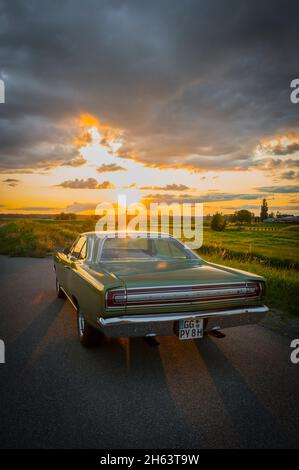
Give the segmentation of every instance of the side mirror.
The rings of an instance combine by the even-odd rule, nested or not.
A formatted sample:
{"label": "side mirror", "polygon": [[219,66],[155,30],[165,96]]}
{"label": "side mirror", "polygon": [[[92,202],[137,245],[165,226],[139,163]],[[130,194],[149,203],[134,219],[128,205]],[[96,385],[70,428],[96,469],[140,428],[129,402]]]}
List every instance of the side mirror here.
{"label": "side mirror", "polygon": [[70,253],[70,249],[69,248],[65,248],[64,247],[63,252],[65,255],[69,255]]}

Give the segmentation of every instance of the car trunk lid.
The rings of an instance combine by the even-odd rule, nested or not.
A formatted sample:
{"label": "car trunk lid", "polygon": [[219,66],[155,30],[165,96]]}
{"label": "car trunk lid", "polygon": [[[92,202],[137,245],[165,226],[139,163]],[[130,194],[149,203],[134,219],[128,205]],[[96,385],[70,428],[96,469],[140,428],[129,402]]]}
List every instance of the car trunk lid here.
{"label": "car trunk lid", "polygon": [[216,267],[207,263],[196,261],[174,261],[176,262],[124,263],[105,263],[105,269],[119,278],[124,286],[124,292],[118,294],[118,298],[125,302],[127,313],[166,312],[195,311],[200,308],[236,306],[250,302],[260,296],[260,288],[259,283],[238,272],[224,268]]}

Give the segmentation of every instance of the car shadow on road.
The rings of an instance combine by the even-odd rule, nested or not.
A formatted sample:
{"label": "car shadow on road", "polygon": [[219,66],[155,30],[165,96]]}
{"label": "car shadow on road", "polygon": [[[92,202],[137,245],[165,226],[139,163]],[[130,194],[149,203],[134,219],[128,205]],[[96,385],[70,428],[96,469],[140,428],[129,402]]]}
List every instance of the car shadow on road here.
{"label": "car shadow on road", "polygon": [[[171,397],[167,384],[158,348],[151,348],[142,338],[106,340],[92,349],[83,349],[75,335],[48,343],[36,360],[30,366],[21,386],[20,381],[15,382],[20,393],[16,394],[9,413],[6,417],[6,434],[5,441],[13,448],[17,442],[20,447],[105,448],[169,448],[201,446],[200,437],[191,440],[190,429],[183,419]],[[47,329],[44,323],[43,327],[34,323],[40,332],[46,334]],[[27,343],[24,336],[17,347],[22,347]],[[25,348],[26,356],[31,354],[33,348]],[[51,309],[45,312],[50,315],[55,312]],[[34,343],[43,338],[41,333]]]}
{"label": "car shadow on road", "polygon": [[217,340],[209,338],[204,342],[194,341],[204,361],[221,399],[224,407],[233,425],[236,432],[240,437],[241,447],[250,448],[258,448],[262,447],[277,448],[284,448],[292,446],[278,422],[268,409],[263,405],[256,394],[242,376],[241,372],[230,362],[217,345]]}
{"label": "car shadow on road", "polygon": [[8,342],[7,353],[7,361],[10,365],[10,369],[14,371],[21,371],[25,366],[28,360],[32,355],[40,343],[47,334],[49,329],[64,307],[64,302],[54,297],[54,300],[43,309],[37,315],[30,324],[17,338],[10,342]]}
{"label": "car shadow on road", "polygon": [[[161,347],[150,347],[143,338],[104,339],[103,343],[89,350],[82,348],[77,338],[75,314],[69,306],[59,299],[54,299],[51,303],[43,308],[22,334],[8,345],[8,368],[4,369],[5,386],[2,390],[3,402],[2,420],[5,424],[5,441],[9,447],[73,447],[132,448],[172,448],[205,447],[211,444],[209,439],[222,422],[210,423],[210,431],[206,430],[204,415],[199,415],[192,427],[184,414],[184,401],[196,399],[193,393],[188,395],[188,382],[179,384],[176,392],[182,396],[183,400],[177,400],[177,395],[173,393],[174,382],[168,383],[166,375],[167,367],[161,360]],[[204,364],[215,386],[223,407],[233,426],[241,447],[290,447],[275,417],[265,408],[255,393],[246,382],[241,373],[227,358],[216,344],[218,340],[208,337],[203,340],[182,344],[173,338],[161,338],[162,357],[170,356],[170,361],[180,358],[179,368],[173,366],[173,380],[177,382],[181,378],[188,378],[184,371],[190,360],[195,367],[189,385],[204,387],[209,391],[209,386],[201,383],[203,372],[200,368]],[[31,361],[36,350],[48,335],[49,340],[39,354]],[[70,334],[57,336],[58,332]]]}

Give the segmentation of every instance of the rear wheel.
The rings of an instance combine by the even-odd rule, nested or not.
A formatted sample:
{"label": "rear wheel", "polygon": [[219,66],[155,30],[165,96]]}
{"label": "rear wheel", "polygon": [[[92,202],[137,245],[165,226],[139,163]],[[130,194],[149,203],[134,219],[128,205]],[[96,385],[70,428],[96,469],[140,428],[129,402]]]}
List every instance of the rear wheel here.
{"label": "rear wheel", "polygon": [[79,340],[82,345],[83,346],[87,348],[91,347],[100,341],[101,337],[99,333],[92,327],[86,322],[84,315],[80,307],[78,307],[77,312],[77,324],[78,334]]}
{"label": "rear wheel", "polygon": [[58,298],[66,298],[66,296],[64,292],[61,288],[60,284],[56,276],[56,294]]}

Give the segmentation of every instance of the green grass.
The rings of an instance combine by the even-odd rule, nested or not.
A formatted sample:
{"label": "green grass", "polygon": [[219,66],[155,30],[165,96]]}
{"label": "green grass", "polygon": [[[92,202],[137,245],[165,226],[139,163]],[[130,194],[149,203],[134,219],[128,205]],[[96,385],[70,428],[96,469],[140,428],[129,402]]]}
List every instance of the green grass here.
{"label": "green grass", "polygon": [[201,252],[204,254],[215,254],[225,259],[236,259],[244,261],[256,261],[261,262],[269,266],[286,267],[299,269],[299,232],[293,229],[296,227],[282,227],[274,231],[251,231],[242,226],[241,228],[234,226],[228,227],[224,232],[214,232],[208,227],[204,227],[204,243]]}
{"label": "green grass", "polygon": [[[289,313],[298,315],[299,295],[299,237],[298,226],[276,226],[276,231],[250,231],[250,227],[229,226],[224,232],[214,232],[208,227],[204,226],[204,245],[198,252],[203,258],[213,262],[249,271],[264,276],[268,281],[267,303],[271,306]],[[0,220],[0,255],[41,257],[52,254],[55,250],[70,245],[78,234],[95,228],[95,220],[89,219],[81,219],[70,221],[15,219]]]}
{"label": "green grass", "polygon": [[1,221],[1,224],[5,224],[0,228],[0,254],[15,256],[43,257],[52,253],[56,250],[70,245],[79,233],[94,229],[94,221],[88,219],[62,222],[53,220],[40,220],[36,221],[19,219],[12,221]]}
{"label": "green grass", "polygon": [[267,279],[267,289],[266,302],[269,307],[278,309],[293,315],[299,315],[299,274],[297,270],[286,268],[279,268],[265,265],[265,264],[257,262],[246,262],[233,259],[224,259],[216,255],[206,255],[202,257],[208,261],[251,272],[263,276]]}

